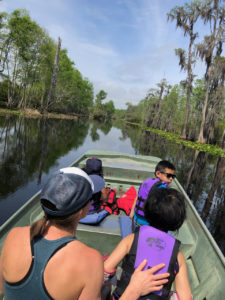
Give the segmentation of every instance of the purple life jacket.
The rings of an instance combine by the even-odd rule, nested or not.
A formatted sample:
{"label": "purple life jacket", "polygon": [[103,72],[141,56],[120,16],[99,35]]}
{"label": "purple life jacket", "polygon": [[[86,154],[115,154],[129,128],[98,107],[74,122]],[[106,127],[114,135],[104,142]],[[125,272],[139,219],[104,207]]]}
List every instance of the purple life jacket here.
{"label": "purple life jacket", "polygon": [[135,213],[143,217],[144,217],[144,213],[143,209],[145,200],[146,200],[151,189],[156,187],[162,185],[162,184],[168,187],[168,183],[164,181],[162,181],[158,178],[148,178],[142,183],[139,189],[137,202],[135,208]]}
{"label": "purple life jacket", "polygon": [[170,273],[169,281],[164,285],[162,290],[150,293],[150,294],[140,297],[140,299],[163,300],[168,300],[170,297],[170,290],[175,277],[177,258],[178,253],[180,244],[180,241],[176,239],[172,236],[164,232],[153,227],[147,225],[143,225],[135,233],[134,240],[129,253],[125,257],[123,261],[122,268],[123,270],[121,278],[118,282],[117,287],[115,291],[115,298],[122,295],[124,291],[128,285],[131,277],[134,271],[140,264],[144,259],[147,259],[147,264],[144,269],[150,268],[160,263],[164,263],[166,266],[154,274],[164,273],[166,272]]}

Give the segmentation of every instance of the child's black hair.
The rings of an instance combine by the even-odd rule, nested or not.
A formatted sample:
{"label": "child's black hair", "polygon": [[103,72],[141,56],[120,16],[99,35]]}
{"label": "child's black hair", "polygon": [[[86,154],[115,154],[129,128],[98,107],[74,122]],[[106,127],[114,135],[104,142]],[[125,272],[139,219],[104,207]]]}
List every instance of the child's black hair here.
{"label": "child's black hair", "polygon": [[166,160],[163,160],[161,161],[157,164],[155,168],[155,172],[158,171],[163,172],[161,171],[165,171],[166,167],[167,168],[175,171],[176,168],[175,167],[172,163]]}
{"label": "child's black hair", "polygon": [[185,199],[183,195],[175,189],[171,188],[155,188],[149,192],[149,194],[145,202],[144,207],[144,211],[145,219],[149,222],[151,226],[166,232],[170,230],[172,231],[177,230],[181,227],[186,217]]}
{"label": "child's black hair", "polygon": [[86,172],[89,175],[97,175],[102,177],[102,178],[104,177],[103,174],[102,161],[100,159],[96,158],[89,158],[86,162],[86,166],[81,169]]}

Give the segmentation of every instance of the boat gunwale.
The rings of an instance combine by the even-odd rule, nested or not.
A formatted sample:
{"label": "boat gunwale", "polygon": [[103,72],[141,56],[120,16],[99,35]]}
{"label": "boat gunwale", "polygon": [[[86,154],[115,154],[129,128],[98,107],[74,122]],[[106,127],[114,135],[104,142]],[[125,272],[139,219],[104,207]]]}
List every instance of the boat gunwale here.
{"label": "boat gunwale", "polygon": [[191,200],[177,179],[175,179],[178,187],[181,191],[185,197],[189,206],[196,218],[198,222],[208,239],[214,249],[217,253],[220,259],[224,266],[225,268],[225,258],[222,252],[215,241],[212,235],[199,215],[196,209],[192,203]]}

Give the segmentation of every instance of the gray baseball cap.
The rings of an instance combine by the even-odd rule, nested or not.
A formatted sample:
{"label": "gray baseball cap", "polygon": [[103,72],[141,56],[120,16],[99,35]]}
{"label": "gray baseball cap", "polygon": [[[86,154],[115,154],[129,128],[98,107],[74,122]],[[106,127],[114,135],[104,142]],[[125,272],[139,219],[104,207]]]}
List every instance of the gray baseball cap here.
{"label": "gray baseball cap", "polygon": [[101,190],[104,186],[102,187],[104,180],[100,176],[96,175],[91,178],[82,170],[78,168],[74,167],[69,167],[61,169],[53,174],[48,180],[42,190],[40,199],[43,210],[49,215],[57,217],[61,217],[65,216],[70,215],[78,211],[86,205],[91,199],[93,194]]}

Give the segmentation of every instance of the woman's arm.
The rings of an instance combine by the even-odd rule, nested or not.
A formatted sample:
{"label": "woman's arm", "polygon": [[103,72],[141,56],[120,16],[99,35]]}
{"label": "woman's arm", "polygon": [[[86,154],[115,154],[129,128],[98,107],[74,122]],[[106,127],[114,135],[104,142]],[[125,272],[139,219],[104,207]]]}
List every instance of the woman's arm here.
{"label": "woman's arm", "polygon": [[141,296],[143,296],[154,291],[158,291],[162,289],[164,284],[168,282],[167,276],[168,278],[169,274],[170,273],[167,273],[155,275],[153,274],[165,266],[164,264],[160,264],[144,271],[141,270],[146,266],[148,260],[144,260],[138,267],[133,274],[131,278],[130,282],[128,286],[121,297],[120,296],[120,300],[135,300],[139,298]]}
{"label": "woman's arm", "polygon": [[178,295],[180,300],[191,300],[192,298],[191,294],[191,290],[188,277],[187,270],[186,262],[182,253],[179,251],[178,255],[179,271],[175,278],[175,283],[176,291]]}
{"label": "woman's arm", "polygon": [[130,218],[133,218],[134,214],[134,212],[137,201],[138,196],[135,197],[137,198],[135,198],[132,206],[131,211],[129,215]]}

